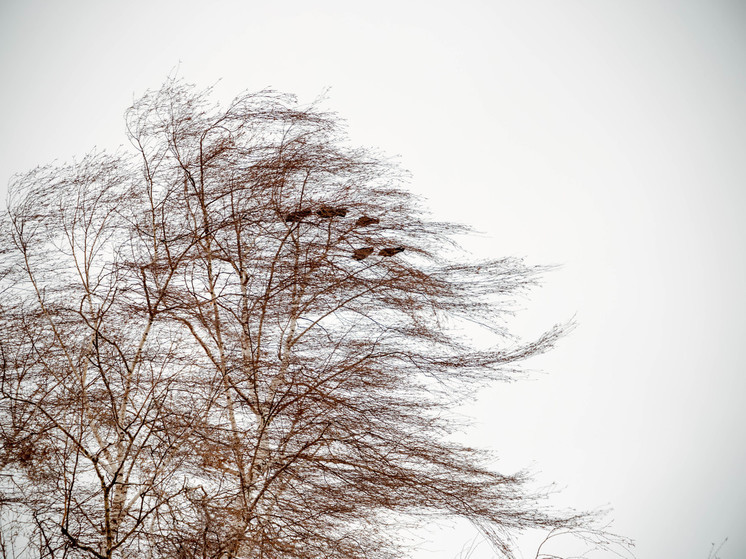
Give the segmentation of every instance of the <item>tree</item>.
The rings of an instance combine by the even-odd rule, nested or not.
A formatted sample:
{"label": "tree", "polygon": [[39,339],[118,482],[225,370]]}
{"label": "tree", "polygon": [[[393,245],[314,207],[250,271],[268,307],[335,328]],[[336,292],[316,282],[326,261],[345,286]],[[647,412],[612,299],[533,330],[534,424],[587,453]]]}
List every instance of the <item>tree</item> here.
{"label": "tree", "polygon": [[[510,535],[525,528],[568,529],[585,524],[587,516],[550,514],[525,487],[525,475],[501,475],[486,467],[487,455],[451,441],[448,410],[485,383],[511,377],[522,360],[551,348],[563,331],[557,326],[532,343],[517,344],[502,326],[511,299],[534,283],[540,270],[510,258],[477,262],[463,261],[452,236],[467,229],[426,219],[417,199],[403,189],[402,173],[382,155],[348,147],[336,116],[272,91],[241,95],[225,108],[209,104],[209,94],[171,79],[159,91],[149,92],[127,111],[127,133],[136,153],[95,153],[72,165],[41,167],[14,179],[2,227],[1,384],[0,424],[3,508],[25,529],[27,552],[39,557],[336,558],[399,556],[396,528],[441,517],[463,517],[476,524],[504,556],[511,557]],[[464,320],[494,333],[496,348],[480,350],[458,332]]]}

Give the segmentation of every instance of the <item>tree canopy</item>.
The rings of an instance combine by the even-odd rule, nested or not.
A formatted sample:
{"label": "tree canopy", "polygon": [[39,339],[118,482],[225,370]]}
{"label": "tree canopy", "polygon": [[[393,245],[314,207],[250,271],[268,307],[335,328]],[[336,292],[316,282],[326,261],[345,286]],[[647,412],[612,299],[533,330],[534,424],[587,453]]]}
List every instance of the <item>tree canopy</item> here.
{"label": "tree canopy", "polygon": [[[269,91],[241,95],[226,107],[210,103],[210,94],[173,79],[143,96],[126,112],[127,134],[133,149],[90,154],[77,163],[39,167],[13,180],[0,236],[0,316],[2,509],[5,523],[22,531],[27,554],[40,557],[265,558],[399,558],[398,528],[455,516],[473,521],[505,557],[512,557],[511,536],[524,528],[571,529],[584,524],[586,516],[549,513],[526,487],[524,474],[501,474],[488,467],[489,455],[453,442],[449,410],[486,383],[512,377],[524,359],[551,348],[563,330],[557,326],[530,343],[519,343],[506,331],[504,317],[512,299],[534,283],[540,270],[512,257],[474,262],[460,251],[454,239],[467,228],[431,220],[405,186],[404,173],[390,160],[375,152],[350,147],[339,119],[316,105],[302,106],[291,96]],[[459,327],[468,321],[493,334],[493,348],[476,347]]]}

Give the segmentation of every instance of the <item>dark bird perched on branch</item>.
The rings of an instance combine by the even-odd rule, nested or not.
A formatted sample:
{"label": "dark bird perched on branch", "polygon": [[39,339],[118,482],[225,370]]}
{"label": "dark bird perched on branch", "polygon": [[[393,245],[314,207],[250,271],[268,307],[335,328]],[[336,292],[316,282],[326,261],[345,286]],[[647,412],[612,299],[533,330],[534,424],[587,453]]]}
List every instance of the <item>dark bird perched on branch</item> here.
{"label": "dark bird perched on branch", "polygon": [[393,256],[405,250],[404,247],[388,247],[390,248],[385,248],[380,250],[378,254],[382,256],[387,257]]}
{"label": "dark bird perched on branch", "polygon": [[366,258],[373,253],[374,249],[373,247],[367,247],[354,250],[352,258],[356,260],[362,260]]}
{"label": "dark bird perched on branch", "polygon": [[347,209],[342,207],[333,207],[324,205],[316,212],[319,217],[323,218],[344,217],[347,213]]}
{"label": "dark bird perched on branch", "polygon": [[377,224],[381,221],[377,218],[365,216],[361,216],[356,222],[356,226],[360,226],[362,227]]}
{"label": "dark bird perched on branch", "polygon": [[298,210],[287,214],[285,218],[285,222],[294,223],[299,222],[303,219],[311,215],[311,210],[307,209]]}

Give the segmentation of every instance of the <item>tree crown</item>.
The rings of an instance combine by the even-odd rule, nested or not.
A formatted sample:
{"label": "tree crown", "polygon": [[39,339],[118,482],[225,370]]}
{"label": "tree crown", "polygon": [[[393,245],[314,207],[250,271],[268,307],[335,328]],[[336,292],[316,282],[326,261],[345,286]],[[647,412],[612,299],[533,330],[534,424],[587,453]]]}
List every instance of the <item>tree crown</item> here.
{"label": "tree crown", "polygon": [[[549,514],[524,486],[524,474],[502,475],[486,467],[486,454],[451,442],[448,409],[483,383],[513,376],[524,359],[551,348],[563,331],[557,326],[532,343],[518,344],[503,326],[510,300],[535,282],[539,269],[512,258],[475,262],[462,258],[453,237],[465,227],[429,220],[418,199],[404,189],[404,174],[389,160],[371,151],[349,147],[338,118],[314,105],[301,107],[292,96],[267,91],[239,96],[225,108],[210,104],[207,93],[171,79],[160,90],[147,93],[126,112],[127,134],[135,152],[93,153],[74,165],[41,167],[15,179],[2,225],[2,341],[1,465],[13,474],[4,503],[30,531],[34,554],[65,557],[394,557],[400,552],[395,527],[436,517],[463,517],[476,524],[504,555],[511,557],[510,535],[525,528],[566,529],[582,525],[587,516]],[[458,321],[475,322],[495,335],[494,348],[479,348],[457,332]]]}

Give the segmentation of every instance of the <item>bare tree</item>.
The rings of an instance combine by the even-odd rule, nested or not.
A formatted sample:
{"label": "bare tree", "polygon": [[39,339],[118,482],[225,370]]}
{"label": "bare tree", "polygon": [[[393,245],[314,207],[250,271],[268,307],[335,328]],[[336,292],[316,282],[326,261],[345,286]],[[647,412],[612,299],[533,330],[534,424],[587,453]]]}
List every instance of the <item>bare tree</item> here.
{"label": "bare tree", "polygon": [[[241,95],[225,108],[209,104],[209,94],[173,80],[136,102],[127,113],[128,136],[137,154],[92,154],[74,165],[41,167],[14,180],[2,228],[1,436],[4,507],[25,523],[31,554],[46,557],[312,558],[398,557],[397,529],[443,517],[462,517],[474,522],[505,557],[511,557],[511,534],[529,528],[566,530],[584,526],[587,516],[550,514],[524,484],[524,474],[502,475],[485,466],[488,455],[452,442],[448,411],[485,383],[513,376],[524,359],[550,349],[563,330],[557,326],[532,343],[518,344],[503,327],[512,298],[533,284],[540,270],[513,259],[473,262],[463,259],[452,238],[467,229],[427,219],[417,199],[403,189],[402,172],[381,155],[348,146],[336,116],[272,91]],[[458,331],[466,320],[494,333],[495,349],[477,349]]]}

